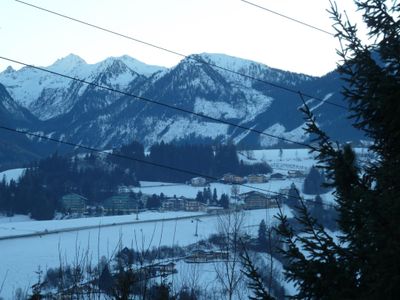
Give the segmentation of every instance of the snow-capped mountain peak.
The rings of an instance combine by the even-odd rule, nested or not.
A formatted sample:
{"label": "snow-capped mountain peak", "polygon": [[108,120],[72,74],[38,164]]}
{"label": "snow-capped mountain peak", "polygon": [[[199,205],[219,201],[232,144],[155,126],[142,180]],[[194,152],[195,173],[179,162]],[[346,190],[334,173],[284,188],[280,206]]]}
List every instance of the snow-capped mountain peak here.
{"label": "snow-capped mountain peak", "polygon": [[48,67],[50,69],[54,71],[65,73],[69,73],[74,69],[78,67],[83,67],[81,66],[87,65],[86,61],[80,57],[74,54],[70,54],[65,57],[57,60],[55,63]]}
{"label": "snow-capped mountain peak", "polygon": [[[232,140],[236,142],[258,147],[275,145],[278,141],[261,139],[259,135],[207,119],[186,114],[161,106],[133,99],[128,94],[138,95],[213,118],[224,120],[261,131],[297,140],[304,140],[308,138],[301,134],[304,121],[298,110],[299,100],[297,96],[270,85],[269,82],[315,95],[324,101],[309,100],[315,114],[327,128],[344,128],[346,118],[343,112],[326,105],[326,100],[338,102],[342,101],[338,92],[341,85],[338,78],[334,73],[322,78],[317,78],[276,69],[252,61],[223,54],[202,53],[190,55],[172,68],[150,66],[129,56],[111,57],[94,64],[89,64],[76,55],[70,55],[57,61],[47,69],[52,70],[125,93],[125,95],[109,89],[105,89],[27,67],[17,71],[10,70],[0,73],[0,79],[13,99],[42,120],[43,131],[89,145],[108,148],[131,142],[134,139],[144,142],[148,146],[158,141],[191,141],[196,142],[210,139],[222,141]],[[7,101],[7,112],[13,111]],[[265,85],[260,81],[268,81]]]}
{"label": "snow-capped mountain peak", "polygon": [[8,74],[14,73],[15,71],[16,70],[11,67],[13,66],[8,66],[4,71],[3,73]]}
{"label": "snow-capped mountain peak", "polygon": [[164,67],[153,65],[149,65],[142,62],[127,55],[124,55],[116,58],[123,62],[129,67],[129,68],[137,73],[145,76],[148,77],[153,74],[160,71],[166,70],[166,68]]}
{"label": "snow-capped mountain peak", "polygon": [[[198,55],[207,62],[214,65],[231,70],[236,71],[244,70],[248,68],[253,65],[261,66],[261,64],[250,60],[243,59],[239,59],[225,54],[215,53],[202,53]],[[269,70],[269,67],[262,65],[264,68],[268,68]]]}

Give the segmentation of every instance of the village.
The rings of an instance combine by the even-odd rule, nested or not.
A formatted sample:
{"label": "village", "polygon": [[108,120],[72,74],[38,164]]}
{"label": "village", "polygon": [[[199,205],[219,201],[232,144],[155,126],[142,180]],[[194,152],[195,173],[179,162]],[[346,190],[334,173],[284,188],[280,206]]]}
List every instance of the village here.
{"label": "village", "polygon": [[[295,170],[290,170],[285,174],[277,172],[270,174],[251,174],[244,177],[229,173],[225,174],[218,182],[211,182],[203,177],[195,177],[183,184],[161,184],[157,186],[153,186],[152,193],[146,193],[146,185],[142,188],[120,185],[116,191],[111,196],[101,203],[93,205],[89,205],[90,200],[77,193],[70,193],[63,195],[59,202],[62,209],[62,218],[74,218],[88,216],[135,214],[148,210],[167,211],[180,211],[195,212],[216,213],[229,208],[249,210],[255,209],[276,208],[289,192],[291,179],[300,182],[305,178],[306,174],[301,171]],[[283,184],[287,182],[287,185],[274,192],[267,192],[255,190],[251,190],[244,192],[240,192],[241,185],[263,186],[267,183],[279,182]],[[192,197],[181,195],[165,195],[163,191],[170,186],[177,186],[197,189],[197,197]],[[217,184],[219,188],[222,186],[226,192],[220,195],[219,200],[217,194],[217,190],[215,186],[212,192],[211,188]],[[155,189],[159,192],[157,194],[153,193]]]}

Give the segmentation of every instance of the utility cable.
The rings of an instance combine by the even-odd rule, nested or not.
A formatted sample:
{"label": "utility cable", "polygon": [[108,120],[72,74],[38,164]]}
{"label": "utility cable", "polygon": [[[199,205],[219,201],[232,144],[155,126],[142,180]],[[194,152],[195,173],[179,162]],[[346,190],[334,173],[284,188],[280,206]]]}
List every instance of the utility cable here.
{"label": "utility cable", "polygon": [[[284,14],[274,11],[265,7],[254,3],[249,1],[243,0],[239,0],[247,4],[258,8],[281,17],[297,23],[302,25],[313,29],[331,36],[333,37],[336,35],[332,33],[325,30],[296,19],[288,16]],[[16,0],[19,2],[21,1]]]}
{"label": "utility cable", "polygon": [[[156,49],[160,50],[203,64],[237,75],[241,76],[245,78],[253,80],[273,87],[279,89],[298,95],[299,91],[285,86],[262,79],[237,71],[224,67],[218,65],[210,62],[205,61],[204,59],[198,58],[192,55],[188,55],[172,50],[166,48],[152,43],[147,42],[137,38],[123,34],[117,32],[88,22],[77,19],[55,11],[51,10],[29,3],[19,0],[14,0],[17,2],[48,13],[73,21],[96,29],[121,37]],[[346,106],[329,101],[322,98],[311,95],[306,93],[301,93],[305,96],[343,109],[348,110]]]}
{"label": "utility cable", "polygon": [[105,90],[134,98],[145,102],[154,104],[185,113],[189,114],[212,121],[239,128],[243,130],[256,133],[265,136],[301,146],[308,148],[312,148],[312,146],[307,144],[282,137],[271,134],[252,128],[243,125],[237,124],[221,119],[213,117],[200,113],[199,113],[162,102],[157,101],[146,97],[133,94],[93,82],[71,76],[32,65],[23,62],[8,58],[0,56],[0,59],[15,63],[38,70],[51,74],[55,75],[69,79]]}
{"label": "utility cable", "polygon": [[[24,130],[13,128],[0,124],[0,130],[2,130],[17,134],[24,135],[57,143],[69,146],[86,150],[92,152],[103,154],[137,162],[157,167],[191,175],[193,176],[206,178],[210,180],[217,181],[220,179],[213,176],[203,174],[195,171],[179,168],[172,166],[137,158],[130,156],[96,148],[68,141],[50,137],[45,135]],[[287,197],[287,195],[279,192],[274,191],[241,183],[237,184],[237,185],[261,192]],[[280,204],[278,199],[274,199],[277,204],[280,210]],[[304,201],[302,197],[296,196],[291,197],[300,199]],[[328,206],[328,205],[329,204],[322,204]]]}

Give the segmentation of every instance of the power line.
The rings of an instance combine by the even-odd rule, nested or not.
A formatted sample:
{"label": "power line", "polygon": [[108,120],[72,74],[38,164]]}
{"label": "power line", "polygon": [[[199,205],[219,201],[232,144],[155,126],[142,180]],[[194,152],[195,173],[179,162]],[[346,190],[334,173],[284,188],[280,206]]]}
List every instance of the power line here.
{"label": "power line", "polygon": [[238,124],[233,123],[222,119],[216,118],[189,110],[171,105],[166,103],[160,102],[146,97],[137,95],[119,90],[106,86],[98,84],[94,82],[90,82],[84,79],[77,78],[71,76],[32,65],[19,61],[12,59],[0,56],[0,59],[15,63],[38,70],[69,79],[102,89],[117,93],[122,95],[131,97],[145,102],[154,104],[158,105],[181,112],[189,114],[212,121],[220,123],[239,128],[243,130],[252,132],[272,138],[274,138],[286,142],[291,143],[309,148],[311,148],[311,145],[299,142],[282,137],[271,134],[252,128]]}
{"label": "power line", "polygon": [[[261,6],[252,2],[251,2],[244,0],[239,0],[241,1],[252,6],[259,8],[268,12],[276,15],[289,20],[318,31],[324,33],[333,37],[336,35],[332,33],[325,30],[296,19],[293,18],[278,12],[274,11],[263,6]],[[20,2],[18,0],[16,1]]]}
{"label": "power line", "polygon": [[[50,137],[45,135],[32,132],[9,127],[4,125],[0,124],[0,130],[11,132],[16,134],[25,135],[33,137],[40,139],[48,140],[48,141],[66,145],[71,147],[83,149],[92,152],[94,152],[116,157],[141,163],[157,167],[191,175],[196,176],[203,177],[218,182],[219,178],[190,170],[183,169],[172,166],[167,165],[149,161],[142,159],[136,158],[122,154],[111,152],[88,146],[72,142]],[[262,188],[249,185],[245,184],[237,184],[237,185],[259,191],[280,196],[288,196],[282,193],[269,190]],[[280,211],[280,204],[277,198],[275,200]],[[292,197],[300,199],[304,201],[303,197],[297,196],[292,196]]]}
{"label": "power line", "polygon": [[[202,64],[208,65],[215,68],[259,82],[291,93],[298,94],[300,91],[262,79],[237,71],[223,67],[207,61],[172,50],[166,48],[155,44],[147,42],[137,38],[123,34],[117,32],[88,22],[77,19],[55,11],[51,10],[32,4],[19,0],[14,0],[17,2],[48,13],[73,21],[96,29],[121,37],[138,43],[179,56],[183,58],[189,59]],[[326,103],[347,110],[349,109],[346,106],[329,101],[306,93],[301,93],[306,97],[314,99],[318,101]]]}

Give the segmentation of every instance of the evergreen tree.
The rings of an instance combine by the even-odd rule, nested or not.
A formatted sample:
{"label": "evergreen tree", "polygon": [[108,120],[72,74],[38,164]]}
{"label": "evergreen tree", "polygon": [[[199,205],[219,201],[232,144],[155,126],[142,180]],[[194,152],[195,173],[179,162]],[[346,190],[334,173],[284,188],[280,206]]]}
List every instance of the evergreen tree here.
{"label": "evergreen tree", "polygon": [[221,206],[225,209],[228,209],[229,207],[229,196],[227,194],[223,193],[222,195],[221,193],[220,201],[219,201]]}
{"label": "evergreen tree", "polygon": [[320,195],[316,195],[315,199],[310,212],[312,217],[318,220],[320,224],[323,224],[324,209],[322,199]]}
{"label": "evergreen tree", "polygon": [[204,203],[205,201],[203,194],[203,193],[202,191],[198,191],[196,196],[195,200],[199,202]]}
{"label": "evergreen tree", "polygon": [[327,191],[325,187],[323,186],[325,182],[324,176],[323,176],[315,166],[313,166],[310,170],[304,181],[304,185],[303,190],[305,194],[313,194],[313,195],[326,193],[325,192]]}
{"label": "evergreen tree", "polygon": [[213,204],[217,203],[218,201],[217,191],[215,187],[213,190],[212,201]]}
{"label": "evergreen tree", "polygon": [[287,200],[286,202],[288,206],[295,209],[295,208],[299,207],[300,203],[299,202],[299,195],[300,195],[295,184],[293,183],[292,183],[288,192]]}
{"label": "evergreen tree", "polygon": [[147,200],[146,207],[148,209],[158,209],[162,206],[161,205],[160,197],[155,194],[154,194]]}
{"label": "evergreen tree", "polygon": [[368,27],[368,32],[372,45],[364,45],[357,36],[357,28],[347,20],[343,20],[337,8],[333,6],[331,12],[336,23],[337,34],[343,47],[339,53],[343,61],[338,69],[346,83],[343,93],[349,104],[355,127],[363,131],[373,142],[369,148],[378,156],[377,161],[370,161],[368,166],[363,168],[358,165],[355,153],[350,145],[338,146],[318,127],[316,120],[309,108],[305,104],[303,110],[307,118],[307,131],[315,137],[316,145],[313,150],[317,152],[320,165],[324,167],[331,186],[335,188],[340,232],[340,243],[335,243],[333,239],[317,221],[312,217],[302,202],[298,219],[302,226],[302,232],[294,232],[284,216],[280,216],[281,221],[280,232],[286,245],[281,251],[288,261],[285,269],[287,279],[295,282],[298,288],[297,299],[394,299],[400,295],[400,217],[400,183],[398,179],[400,168],[400,101],[400,22],[399,18],[400,6],[396,1],[364,0],[356,0],[356,5],[363,14],[363,18]]}
{"label": "evergreen tree", "polygon": [[262,220],[259,225],[258,232],[258,244],[261,250],[267,251],[267,228],[266,224],[264,220]]}
{"label": "evergreen tree", "polygon": [[99,289],[101,290],[108,294],[111,294],[113,290],[114,280],[109,269],[109,268],[108,264],[106,264],[103,269],[99,278],[99,283],[98,281]]}

